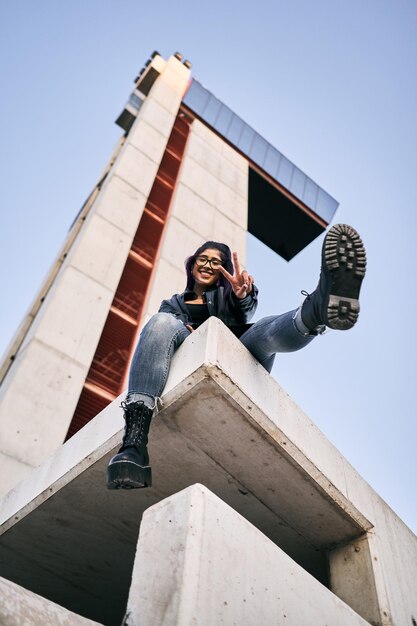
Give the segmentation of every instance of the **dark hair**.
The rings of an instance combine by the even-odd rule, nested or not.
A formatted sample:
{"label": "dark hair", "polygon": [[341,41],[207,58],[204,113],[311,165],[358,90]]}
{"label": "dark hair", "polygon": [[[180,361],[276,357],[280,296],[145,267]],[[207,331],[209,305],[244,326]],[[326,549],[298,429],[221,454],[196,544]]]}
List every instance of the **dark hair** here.
{"label": "dark hair", "polygon": [[[225,244],[212,241],[208,241],[198,248],[194,254],[186,259],[185,264],[187,279],[186,289],[191,290],[193,289],[195,280],[193,276],[192,271],[194,265],[197,257],[201,255],[206,249],[215,249],[219,251],[222,259],[222,265],[232,276],[234,273],[234,268],[230,248]],[[224,287],[226,294],[231,291],[231,286],[228,280],[221,274],[220,275],[216,285],[218,287]]]}

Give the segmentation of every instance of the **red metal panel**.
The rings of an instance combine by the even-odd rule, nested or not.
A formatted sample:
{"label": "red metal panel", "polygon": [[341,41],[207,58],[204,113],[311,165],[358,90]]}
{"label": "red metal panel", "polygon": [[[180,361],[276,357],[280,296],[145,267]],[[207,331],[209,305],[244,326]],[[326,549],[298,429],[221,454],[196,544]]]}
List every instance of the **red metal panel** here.
{"label": "red metal panel", "polygon": [[144,299],[144,295],[146,291],[150,276],[150,267],[144,267],[138,262],[129,257],[126,263],[125,268],[116,291],[112,306],[130,316],[137,325]]}
{"label": "red metal panel", "polygon": [[191,121],[184,113],[180,111],[175,123],[134,239],[100,339],[66,438],[70,437],[89,421],[122,391],[121,387],[125,378],[142,313],[144,301],[149,287],[153,268],[165,225]]}
{"label": "red metal panel", "polygon": [[89,421],[109,404],[109,399],[99,395],[98,393],[95,393],[87,388],[84,388],[77,406],[77,408],[68,431],[66,439],[68,439],[84,426]]}

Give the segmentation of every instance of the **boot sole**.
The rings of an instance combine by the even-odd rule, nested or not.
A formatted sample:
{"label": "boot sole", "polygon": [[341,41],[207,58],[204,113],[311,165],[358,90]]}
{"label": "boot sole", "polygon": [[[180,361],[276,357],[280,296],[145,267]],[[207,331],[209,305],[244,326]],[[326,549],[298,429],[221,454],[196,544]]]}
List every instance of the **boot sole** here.
{"label": "boot sole", "polygon": [[143,467],[130,461],[121,461],[110,464],[107,469],[107,489],[129,489],[146,488],[152,486],[152,475],[150,466]]}
{"label": "boot sole", "polygon": [[326,325],[330,328],[341,330],[347,330],[353,327],[358,319],[360,307],[359,302],[359,295],[361,284],[366,272],[366,254],[364,245],[357,231],[349,225],[343,224],[337,224],[330,229],[325,239],[322,255],[322,265],[329,283],[328,302],[325,310],[326,318]]}

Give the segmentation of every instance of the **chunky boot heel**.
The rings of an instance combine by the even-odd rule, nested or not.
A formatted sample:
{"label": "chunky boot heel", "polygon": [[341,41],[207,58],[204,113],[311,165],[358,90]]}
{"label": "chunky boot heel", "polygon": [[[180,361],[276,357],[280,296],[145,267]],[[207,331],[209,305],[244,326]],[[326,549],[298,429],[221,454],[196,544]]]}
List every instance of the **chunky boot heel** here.
{"label": "chunky boot heel", "polygon": [[113,462],[107,469],[107,487],[110,489],[125,489],[144,488],[152,486],[152,474],[150,466],[142,467],[130,461]]}
{"label": "chunky boot heel", "polygon": [[353,327],[358,319],[360,307],[359,302],[359,295],[362,281],[366,271],[366,254],[363,242],[356,230],[347,224],[337,224],[330,229],[325,238],[322,249],[322,264],[319,282],[315,291],[307,297],[302,306],[301,317],[303,322],[312,332],[322,325],[339,330],[347,330]]}
{"label": "chunky boot heel", "polygon": [[366,252],[362,241],[358,233],[350,226],[343,224],[337,224],[328,232],[323,248],[323,265],[328,276],[327,281],[330,283],[328,287],[329,293],[326,311],[326,325],[333,329],[344,330],[352,328],[357,321],[359,314],[359,295],[362,281],[365,275],[366,267]]}
{"label": "chunky boot heel", "polygon": [[146,406],[140,401],[127,404],[122,401],[121,406],[124,412],[125,424],[125,430],[121,447],[118,452],[110,461],[107,470],[107,488],[112,489],[129,489],[150,487],[152,483],[151,470],[147,448],[148,436],[153,410]]}

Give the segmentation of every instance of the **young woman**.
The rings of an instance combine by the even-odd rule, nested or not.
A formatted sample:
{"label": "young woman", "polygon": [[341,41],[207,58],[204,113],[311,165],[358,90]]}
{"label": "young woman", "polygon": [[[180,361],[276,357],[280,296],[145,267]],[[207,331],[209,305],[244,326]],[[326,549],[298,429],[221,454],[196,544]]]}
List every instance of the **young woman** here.
{"label": "young woman", "polygon": [[228,246],[222,243],[208,241],[186,260],[187,284],[184,292],[162,302],[158,313],[153,316],[142,330],[130,367],[129,384],[126,401],[122,403],[126,425],[121,448],[111,460],[107,470],[107,485],[109,489],[151,487],[151,471],[147,449],[148,435],[151,419],[166,383],[173,354],[190,333],[212,315],[222,320],[262,365],[270,372],[276,353],[296,351],[306,346],[327,327],[342,330],[350,329],[357,322],[359,311],[359,292],[366,268],[366,255],[362,241],[357,232],[349,225],[339,224],[331,228],[325,238],[322,250],[322,267],[318,286],[312,294],[303,293],[306,297],[302,305],[295,310],[279,315],[266,317],[251,325],[248,323],[256,311],[258,294],[253,277],[240,268],[237,253],[232,256]]}

